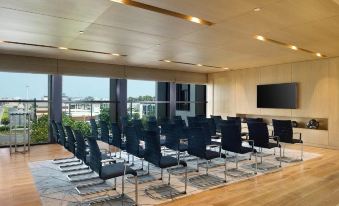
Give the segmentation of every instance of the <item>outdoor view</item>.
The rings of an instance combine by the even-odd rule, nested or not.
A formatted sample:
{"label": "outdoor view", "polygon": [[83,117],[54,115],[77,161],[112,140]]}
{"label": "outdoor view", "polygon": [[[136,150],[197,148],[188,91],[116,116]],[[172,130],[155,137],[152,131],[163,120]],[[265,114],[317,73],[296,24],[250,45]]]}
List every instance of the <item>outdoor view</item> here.
{"label": "outdoor view", "polygon": [[[13,73],[0,72],[0,88],[7,88],[0,90],[0,146],[9,145],[10,141],[10,134],[16,134],[18,138],[18,142],[22,141],[26,130],[30,124],[31,143],[43,143],[48,141],[48,86],[48,75]],[[23,113],[29,113],[29,115],[10,115],[13,114],[21,114]],[[26,100],[24,102],[20,100]]]}
{"label": "outdoor view", "polygon": [[127,110],[128,116],[129,118],[140,119],[144,119],[144,120],[149,116],[155,116],[156,114],[156,105],[154,102],[156,99],[155,94],[156,86],[156,82],[152,81],[131,80],[127,80],[127,93],[128,101]]}

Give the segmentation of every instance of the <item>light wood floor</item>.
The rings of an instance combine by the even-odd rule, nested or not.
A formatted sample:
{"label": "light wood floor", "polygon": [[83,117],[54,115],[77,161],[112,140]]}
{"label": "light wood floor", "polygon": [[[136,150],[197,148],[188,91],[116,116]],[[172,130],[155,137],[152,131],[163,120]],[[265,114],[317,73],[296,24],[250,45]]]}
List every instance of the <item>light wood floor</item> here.
{"label": "light wood floor", "polygon": [[[230,205],[294,205],[319,205],[323,206],[334,205],[339,205],[339,150],[334,150],[309,147],[305,147],[305,151],[308,151],[322,154],[321,157],[301,163],[297,165],[289,167],[277,172],[261,176],[255,177],[246,181],[225,186],[173,201],[164,205],[172,206],[182,205],[207,206],[211,205],[215,206]],[[58,145],[41,145],[39,146],[32,146],[30,154],[16,154],[9,157],[8,149],[0,149],[0,205],[40,205],[39,195],[36,190],[28,165],[29,162],[65,157],[69,156],[68,152]]]}

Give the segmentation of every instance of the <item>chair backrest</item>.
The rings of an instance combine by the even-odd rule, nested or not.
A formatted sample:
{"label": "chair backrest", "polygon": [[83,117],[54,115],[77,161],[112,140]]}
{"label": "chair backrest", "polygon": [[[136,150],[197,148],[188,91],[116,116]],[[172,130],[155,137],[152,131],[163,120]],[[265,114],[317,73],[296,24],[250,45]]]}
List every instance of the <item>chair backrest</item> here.
{"label": "chair backrest", "polygon": [[277,120],[273,119],[272,121],[273,125],[274,133],[275,136],[279,136],[279,141],[287,143],[291,143],[293,139],[293,132],[292,121],[290,120]]}
{"label": "chair backrest", "polygon": [[96,139],[100,138],[99,137],[98,129],[97,124],[95,120],[96,119],[90,119],[91,131],[92,138],[93,137]]}
{"label": "chair backrest", "polygon": [[159,128],[157,122],[158,121],[149,121],[151,120],[147,121],[147,130],[151,131],[155,131],[159,132]]}
{"label": "chair backrest", "polygon": [[63,126],[61,122],[57,122],[56,124],[58,129],[59,135],[59,141],[61,145],[65,146],[66,140],[66,136]]}
{"label": "chair backrest", "polygon": [[124,116],[126,117],[122,117],[121,116],[120,121],[121,128],[123,135],[126,127],[127,127],[129,122],[128,121],[128,117]]}
{"label": "chair backrest", "polygon": [[180,139],[181,132],[179,127],[175,127],[175,125],[171,124],[169,124],[167,125],[169,130],[167,134],[166,133],[165,145],[166,147],[175,151],[179,151]]}
{"label": "chair backrest", "polygon": [[253,123],[248,123],[249,137],[250,140],[254,140],[254,145],[260,147],[267,147],[269,142],[269,135],[268,131],[267,124],[262,122],[255,122]]}
{"label": "chair backrest", "polygon": [[174,115],[173,120],[183,120],[181,116],[175,116]]}
{"label": "chair backrest", "polygon": [[68,139],[67,143],[68,141],[68,150],[74,154],[75,154],[75,141],[76,141],[74,136],[72,128],[69,126],[65,126],[66,133],[68,138],[67,141]]}
{"label": "chair backrest", "polygon": [[167,136],[167,135],[172,129],[175,125],[168,122],[169,123],[165,123],[161,124],[161,134]]}
{"label": "chair backrest", "polygon": [[201,126],[199,124],[198,118],[194,117],[187,117],[188,125],[188,127],[192,128],[197,127]]}
{"label": "chair backrest", "polygon": [[157,122],[157,120],[155,116],[149,116],[148,119],[148,121],[155,122]]}
{"label": "chair backrest", "polygon": [[230,124],[229,125],[225,125],[221,126],[222,140],[221,138],[222,149],[228,151],[232,152],[239,153],[242,146],[241,132],[237,124]]}
{"label": "chair backrest", "polygon": [[101,160],[102,162],[101,153],[99,147],[97,143],[96,139],[92,138],[88,138],[87,140],[90,150],[90,152],[89,165],[92,170],[98,173],[101,178],[101,171],[102,165]]}
{"label": "chair backrest", "polygon": [[111,124],[112,130],[112,144],[117,147],[120,148],[121,148],[122,142],[121,131],[119,127],[118,123],[113,123]]}
{"label": "chair backrest", "polygon": [[174,120],[174,122],[173,122],[176,126],[185,127],[186,127],[186,123],[185,120]]}
{"label": "chair backrest", "polygon": [[138,139],[143,140],[144,138],[144,127],[141,120],[139,119],[135,119],[132,121],[132,125],[135,129]]}
{"label": "chair backrest", "polygon": [[210,144],[211,144],[211,132],[209,127],[209,123],[205,121],[201,121],[203,122],[199,122],[199,127],[202,128],[203,135],[206,143],[207,145]]}
{"label": "chair backrest", "polygon": [[205,158],[206,148],[206,144],[205,139],[202,128],[189,128],[188,131],[188,153],[191,155],[201,158]]}
{"label": "chair backrest", "polygon": [[126,129],[126,149],[127,153],[131,154],[135,156],[139,156],[139,147],[140,149],[139,143],[139,139],[137,135],[136,130],[134,126],[127,126]]}
{"label": "chair backrest", "polygon": [[263,119],[264,118],[246,118],[247,123],[259,123],[257,122],[261,123],[259,122],[264,122]]}
{"label": "chair backrest", "polygon": [[241,121],[241,119],[242,118],[238,117],[227,116],[227,120],[236,120]]}
{"label": "chair backrest", "polygon": [[215,120],[211,118],[207,118],[206,120],[209,126],[209,128],[211,136],[215,136],[216,134],[216,125],[214,121]]}
{"label": "chair backrest", "polygon": [[85,162],[86,160],[86,145],[85,140],[81,131],[79,130],[74,130],[74,133],[76,140],[77,145],[76,148],[75,156],[79,159]]}
{"label": "chair backrest", "polygon": [[101,141],[108,143],[110,142],[109,132],[108,123],[105,121],[99,121],[101,132]]}
{"label": "chair backrest", "polygon": [[220,127],[219,124],[221,120],[222,122],[222,117],[221,116],[217,116],[211,115],[212,120],[213,119],[216,126],[216,130],[220,132]]}
{"label": "chair backrest", "polygon": [[51,120],[52,132],[53,136],[55,140],[55,142],[59,143],[60,136],[59,135],[58,129],[55,121],[53,120]]}
{"label": "chair backrest", "polygon": [[159,166],[160,165],[160,161],[162,156],[161,152],[160,137],[158,133],[154,131],[147,131],[145,134],[145,146],[144,159],[149,162],[155,165],[155,166]]}

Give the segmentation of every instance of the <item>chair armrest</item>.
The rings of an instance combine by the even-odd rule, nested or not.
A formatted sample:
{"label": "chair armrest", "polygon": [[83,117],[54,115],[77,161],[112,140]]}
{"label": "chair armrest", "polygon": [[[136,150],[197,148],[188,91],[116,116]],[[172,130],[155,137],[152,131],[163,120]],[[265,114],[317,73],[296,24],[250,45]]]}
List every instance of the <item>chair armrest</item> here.
{"label": "chair armrest", "polygon": [[275,139],[275,137],[278,145],[280,141],[280,137],[275,135],[273,136],[269,136],[269,139]]}
{"label": "chair armrest", "polygon": [[117,161],[114,159],[105,159],[100,161],[102,162],[100,163],[111,163],[111,162],[115,163]]}
{"label": "chair armrest", "polygon": [[293,132],[293,135],[296,134],[300,135],[299,136],[299,140],[302,140],[302,133],[300,132]]}
{"label": "chair armrest", "polygon": [[252,152],[254,152],[254,140],[246,139],[242,139],[243,142],[250,142],[248,143],[252,142],[252,144],[250,144],[252,148]]}

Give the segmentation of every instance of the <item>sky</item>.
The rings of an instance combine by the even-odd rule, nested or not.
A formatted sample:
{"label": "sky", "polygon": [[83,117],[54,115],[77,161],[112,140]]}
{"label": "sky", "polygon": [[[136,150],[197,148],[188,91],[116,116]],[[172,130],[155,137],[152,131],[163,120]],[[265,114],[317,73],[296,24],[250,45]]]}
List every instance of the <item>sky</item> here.
{"label": "sky", "polygon": [[[25,87],[29,85],[28,92],[29,99],[34,99],[32,98],[41,99],[43,96],[48,95],[48,75],[40,74],[9,73],[5,72],[0,72],[0,98],[17,98],[26,99],[26,94],[27,88]],[[105,99],[109,99],[109,78],[80,77],[70,76],[63,76],[63,91],[67,96],[74,97],[85,97],[90,96]],[[128,80],[127,87],[128,96],[135,97],[147,95],[155,96],[155,81],[150,81]]]}

